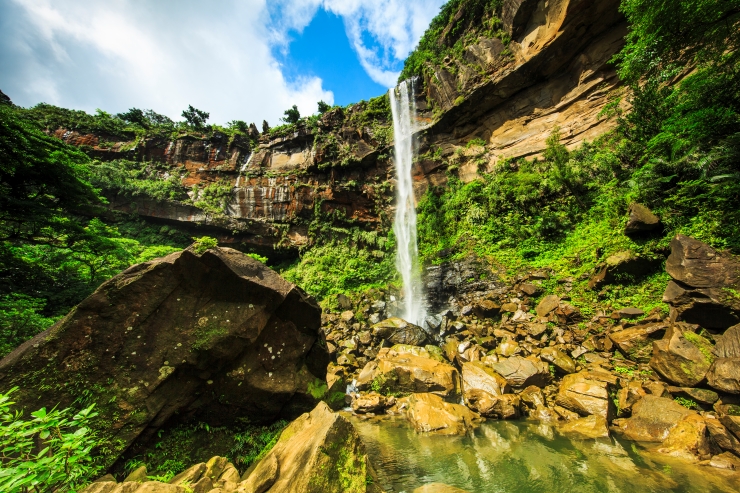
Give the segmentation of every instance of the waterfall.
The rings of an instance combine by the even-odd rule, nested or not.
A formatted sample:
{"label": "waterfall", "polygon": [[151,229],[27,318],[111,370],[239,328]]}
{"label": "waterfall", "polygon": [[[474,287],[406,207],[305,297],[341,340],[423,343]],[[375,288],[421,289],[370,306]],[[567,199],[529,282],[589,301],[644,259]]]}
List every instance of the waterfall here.
{"label": "waterfall", "polygon": [[421,283],[419,273],[415,201],[412,178],[412,169],[415,148],[413,140],[413,134],[416,117],[416,108],[414,96],[414,81],[412,79],[400,83],[398,87],[389,91],[394,130],[394,154],[397,179],[397,199],[394,228],[397,245],[396,267],[401,276],[403,283],[404,312],[402,318],[417,325],[422,325],[426,316]]}

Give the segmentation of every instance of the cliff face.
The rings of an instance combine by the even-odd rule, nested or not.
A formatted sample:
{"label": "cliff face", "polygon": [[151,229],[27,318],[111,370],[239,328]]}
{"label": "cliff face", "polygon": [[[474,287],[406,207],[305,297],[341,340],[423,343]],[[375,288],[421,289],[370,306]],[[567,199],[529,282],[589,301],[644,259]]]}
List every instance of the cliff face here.
{"label": "cliff face", "polygon": [[[606,62],[621,48],[627,25],[618,10],[619,0],[506,0],[500,15],[508,44],[497,37],[479,36],[465,46],[461,57],[447,57],[441,65],[428,64],[423,84],[418,84],[419,132],[420,157],[415,170],[418,196],[430,185],[445,185],[449,171],[456,173],[464,181],[470,181],[502,159],[539,156],[553,127],[560,127],[564,144],[571,149],[611,129],[613,122],[598,116],[620,84],[613,67]],[[392,131],[389,112],[375,112],[368,118],[368,102],[334,109],[310,124],[304,120],[293,127],[260,135],[254,147],[246,137],[231,137],[217,132],[208,137],[184,136],[172,139],[157,138],[128,142],[109,142],[105,135],[84,135],[59,129],[55,133],[66,142],[85,147],[91,155],[104,161],[119,158],[161,163],[187,187],[201,188],[214,183],[228,183],[233,191],[222,215],[207,212],[187,202],[160,201],[112,194],[109,207],[153,219],[196,226],[221,241],[263,251],[277,247],[290,250],[310,244],[308,231],[311,221],[327,217],[369,229],[387,229],[393,195]],[[189,193],[196,200],[197,191]]]}

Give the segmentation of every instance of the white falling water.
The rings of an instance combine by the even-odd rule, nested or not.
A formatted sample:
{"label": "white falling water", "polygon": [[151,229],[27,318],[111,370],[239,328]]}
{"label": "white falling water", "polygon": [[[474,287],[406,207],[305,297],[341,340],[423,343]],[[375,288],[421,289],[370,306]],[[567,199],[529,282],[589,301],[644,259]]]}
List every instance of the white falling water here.
{"label": "white falling water", "polygon": [[401,82],[398,87],[389,91],[394,129],[394,149],[397,180],[397,202],[395,216],[394,229],[397,245],[396,267],[402,277],[403,287],[404,312],[402,318],[417,325],[422,325],[426,314],[424,305],[422,288],[419,276],[417,237],[417,222],[412,177],[412,169],[415,148],[413,138],[416,110],[414,96],[414,79]]}

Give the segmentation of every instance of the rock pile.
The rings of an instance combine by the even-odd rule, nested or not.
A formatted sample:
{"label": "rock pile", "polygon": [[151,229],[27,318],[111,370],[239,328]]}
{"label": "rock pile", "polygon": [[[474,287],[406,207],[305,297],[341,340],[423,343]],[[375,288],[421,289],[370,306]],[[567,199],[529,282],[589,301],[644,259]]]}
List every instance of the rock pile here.
{"label": "rock pile", "polygon": [[[634,306],[585,318],[568,298],[545,293],[547,272],[534,272],[517,278],[512,285],[478,283],[479,290],[453,294],[448,308],[428,318],[423,329],[396,319],[379,321],[385,301],[378,291],[374,300],[364,299],[365,311],[358,313],[347,310],[340,316],[325,314],[323,325],[334,359],[329,372],[351,383],[348,400],[356,414],[404,414],[418,431],[447,434],[467,434],[481,418],[508,419],[524,416],[557,424],[562,433],[583,438],[602,438],[616,432],[634,440],[656,443],[656,451],[721,467],[735,467],[726,454],[739,454],[740,436],[740,325],[723,327],[735,311],[732,299],[723,298],[723,316],[703,325],[692,323],[705,308],[699,298],[672,305],[670,316],[658,309],[646,314]],[[693,239],[677,236],[667,268],[674,284],[701,286],[710,294],[720,286],[736,286],[734,259],[714,251]],[[608,280],[606,273],[620,261],[597,268],[596,275]],[[395,337],[402,326],[405,344]],[[635,262],[634,257],[626,255],[624,262]],[[375,316],[372,325],[366,315]]]}

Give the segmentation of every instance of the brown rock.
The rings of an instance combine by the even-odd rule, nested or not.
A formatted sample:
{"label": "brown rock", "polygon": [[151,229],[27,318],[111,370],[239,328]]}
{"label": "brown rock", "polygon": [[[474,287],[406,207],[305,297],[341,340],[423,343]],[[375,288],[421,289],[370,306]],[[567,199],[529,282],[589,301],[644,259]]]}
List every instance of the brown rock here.
{"label": "brown rock", "polygon": [[662,442],[667,438],[670,432],[681,420],[690,415],[698,415],[682,406],[671,399],[647,395],[632,406],[632,417],[614,420],[613,429],[620,432],[628,439],[636,441],[653,442]]}
{"label": "brown rock", "polygon": [[686,387],[693,387],[703,381],[706,376],[713,359],[711,352],[712,346],[708,340],[688,330],[683,330],[679,324],[675,324],[666,331],[664,338],[653,343],[653,355],[649,365],[663,377],[676,385]]}
{"label": "brown rock", "polygon": [[[61,381],[85,381],[90,388],[101,388],[96,397],[101,415],[115,417],[96,431],[102,440],[109,440],[112,450],[103,460],[109,464],[137,438],[146,439],[177,412],[200,413],[220,425],[237,418],[268,419],[294,414],[315,401],[307,386],[324,379],[328,355],[317,341],[321,310],[314,300],[261,263],[231,248],[214,248],[198,256],[189,249],[130,268],[104,283],[62,320],[0,361],[0,385],[21,388],[14,396],[20,407],[69,406],[79,395]],[[44,384],[30,377],[40,373],[49,375]]]}
{"label": "brown rock", "polygon": [[695,323],[707,328],[724,329],[740,323],[740,299],[732,295],[733,290],[740,288],[740,262],[729,254],[722,253],[699,241],[684,235],[678,235],[671,241],[671,253],[666,263],[666,270],[673,279],[669,284],[664,295],[663,300],[671,305],[681,319],[691,323]]}
{"label": "brown rock", "polygon": [[382,387],[388,390],[406,392],[429,392],[438,394],[444,397],[448,397],[459,394],[459,374],[453,366],[429,358],[408,353],[398,353],[389,348],[384,348],[379,351],[375,368],[371,370],[372,366],[365,368],[358,379],[357,384],[360,389],[368,389],[373,380],[377,380]]}
{"label": "brown rock", "polygon": [[533,386],[529,386],[522,391],[519,395],[523,403],[529,407],[535,409],[539,407],[543,407],[545,403],[544,397],[542,391],[539,387]]}
{"label": "brown rock", "polygon": [[446,435],[465,435],[473,429],[475,415],[463,405],[447,403],[438,395],[426,393],[417,393],[405,399],[408,403],[407,418],[413,425],[418,432],[427,432]]}
{"label": "brown rock", "polygon": [[654,324],[641,325],[609,333],[609,337],[614,344],[618,347],[620,351],[626,358],[639,363],[648,363],[652,356],[654,339],[664,333],[668,325],[660,323],[652,323]]}
{"label": "brown rock", "polygon": [[724,452],[724,453],[714,456],[710,459],[709,465],[716,468],[734,470],[740,470],[740,458],[733,454],[729,452]]}
{"label": "brown rock", "polygon": [[629,219],[625,227],[625,235],[631,235],[654,230],[660,227],[660,220],[650,209],[643,205],[638,203],[632,203],[629,208]]}
{"label": "brown rock", "polygon": [[562,434],[575,435],[582,438],[592,439],[597,438],[605,438],[609,437],[608,425],[606,420],[603,416],[597,415],[592,415],[569,421],[560,425],[558,429]]}
{"label": "brown rock", "polygon": [[504,0],[502,8],[502,19],[505,30],[514,38],[518,37],[522,33],[530,19],[537,6],[536,0]]}
{"label": "brown rock", "polygon": [[540,358],[544,361],[550,363],[563,373],[574,373],[576,370],[576,365],[573,359],[565,353],[554,347],[545,347],[540,353]]}
{"label": "brown rock", "polygon": [[[82,493],[117,493],[123,489],[125,485],[112,481],[97,481],[92,483],[82,490]],[[128,483],[126,486],[127,491],[124,493],[131,493],[141,485],[138,483]],[[129,485],[133,485],[132,489]]]}
{"label": "brown rock", "polygon": [[608,420],[612,416],[613,408],[609,394],[609,384],[599,379],[597,375],[587,372],[579,372],[581,373],[567,375],[562,379],[556,399],[557,404],[583,416],[598,415]]}
{"label": "brown rock", "polygon": [[528,296],[535,296],[540,292],[540,288],[537,286],[533,284],[529,283],[523,283],[519,285],[519,290],[521,291]]}
{"label": "brown rock", "polygon": [[515,303],[504,303],[501,307],[501,311],[503,312],[514,313],[518,310],[518,305]]}
{"label": "brown rock", "polygon": [[169,482],[170,484],[179,485],[186,482],[190,484],[196,483],[203,475],[207,468],[206,463],[201,463],[194,465],[177,475]]}
{"label": "brown rock", "polygon": [[740,416],[725,415],[720,417],[720,421],[736,438],[740,439]]}
{"label": "brown rock", "polygon": [[740,357],[740,324],[739,324],[729,328],[720,336],[716,337],[717,343],[713,351],[714,355],[719,358],[736,358]]}
{"label": "brown rock", "polygon": [[695,413],[686,416],[679,421],[676,426],[670,429],[667,437],[658,451],[660,453],[689,460],[706,459],[710,458],[714,449],[707,433],[707,426],[704,418]]}
{"label": "brown rock", "polygon": [[548,295],[543,298],[540,302],[536,308],[536,312],[538,317],[542,318],[546,317],[552,312],[559,306],[560,298],[555,295]]}
{"label": "brown rock", "polygon": [[546,324],[535,323],[531,323],[526,325],[526,329],[528,334],[536,338],[541,336],[547,329]]}
{"label": "brown rock", "polygon": [[462,365],[462,376],[463,390],[465,395],[469,390],[481,390],[493,395],[502,395],[510,391],[508,382],[491,368],[480,362],[467,362]]}
{"label": "brown rock", "polygon": [[719,358],[715,360],[709,369],[706,375],[708,384],[713,388],[721,391],[733,394],[740,394],[740,356],[733,358]]}
{"label": "brown rock", "polygon": [[345,323],[349,324],[353,321],[355,317],[354,313],[350,310],[346,310],[341,313],[340,318]]}
{"label": "brown rock", "polygon": [[284,430],[275,446],[253,471],[246,480],[252,484],[259,484],[263,474],[268,477],[274,474],[265,474],[276,468],[268,464],[262,467],[262,462],[275,460],[278,465],[277,477],[269,489],[270,493],[346,493],[364,493],[366,489],[367,461],[363,443],[351,423],[345,418],[332,412],[326,404],[321,401],[314,410],[299,417]]}
{"label": "brown rock", "polygon": [[707,389],[684,387],[668,387],[668,392],[672,394],[691,399],[701,404],[710,405],[714,404],[719,399],[719,395],[715,392]]}
{"label": "brown rock", "polygon": [[387,408],[395,404],[395,398],[391,397],[386,397],[375,392],[371,392],[360,396],[353,400],[351,406],[354,412],[360,414],[384,412],[383,411]]}
{"label": "brown rock", "polygon": [[373,335],[386,340],[392,344],[399,344],[415,346],[422,346],[425,342],[427,338],[426,332],[420,327],[397,317],[393,317],[372,326]]}
{"label": "brown rock", "polygon": [[617,393],[618,413],[620,416],[631,413],[632,406],[647,394],[639,382],[632,381],[626,386],[621,388]]}
{"label": "brown rock", "polygon": [[712,442],[718,447],[723,450],[730,451],[740,456],[740,441],[717,419],[713,419],[708,417],[705,421]]}
{"label": "brown rock", "polygon": [[477,318],[482,319],[491,318],[495,316],[499,313],[501,309],[500,305],[490,300],[483,299],[476,302],[473,308],[473,312]]}
{"label": "brown rock", "polygon": [[264,493],[270,489],[277,479],[280,473],[280,468],[277,457],[273,454],[268,454],[264,459],[260,461],[249,471],[245,472],[244,479],[240,484],[240,488],[247,493]]}
{"label": "brown rock", "polygon": [[147,481],[147,469],[144,464],[133,471],[124,478],[123,482],[135,482],[142,483]]}
{"label": "brown rock", "polygon": [[492,367],[498,374],[505,378],[509,385],[520,388],[532,385],[543,387],[548,384],[551,378],[547,364],[541,361],[524,358],[517,356],[513,356],[493,364]]}
{"label": "brown rock", "polygon": [[520,414],[521,401],[519,396],[514,394],[495,395],[485,391],[477,389],[471,389],[465,392],[466,403],[470,409],[486,417],[504,419],[511,419],[518,418]]}

